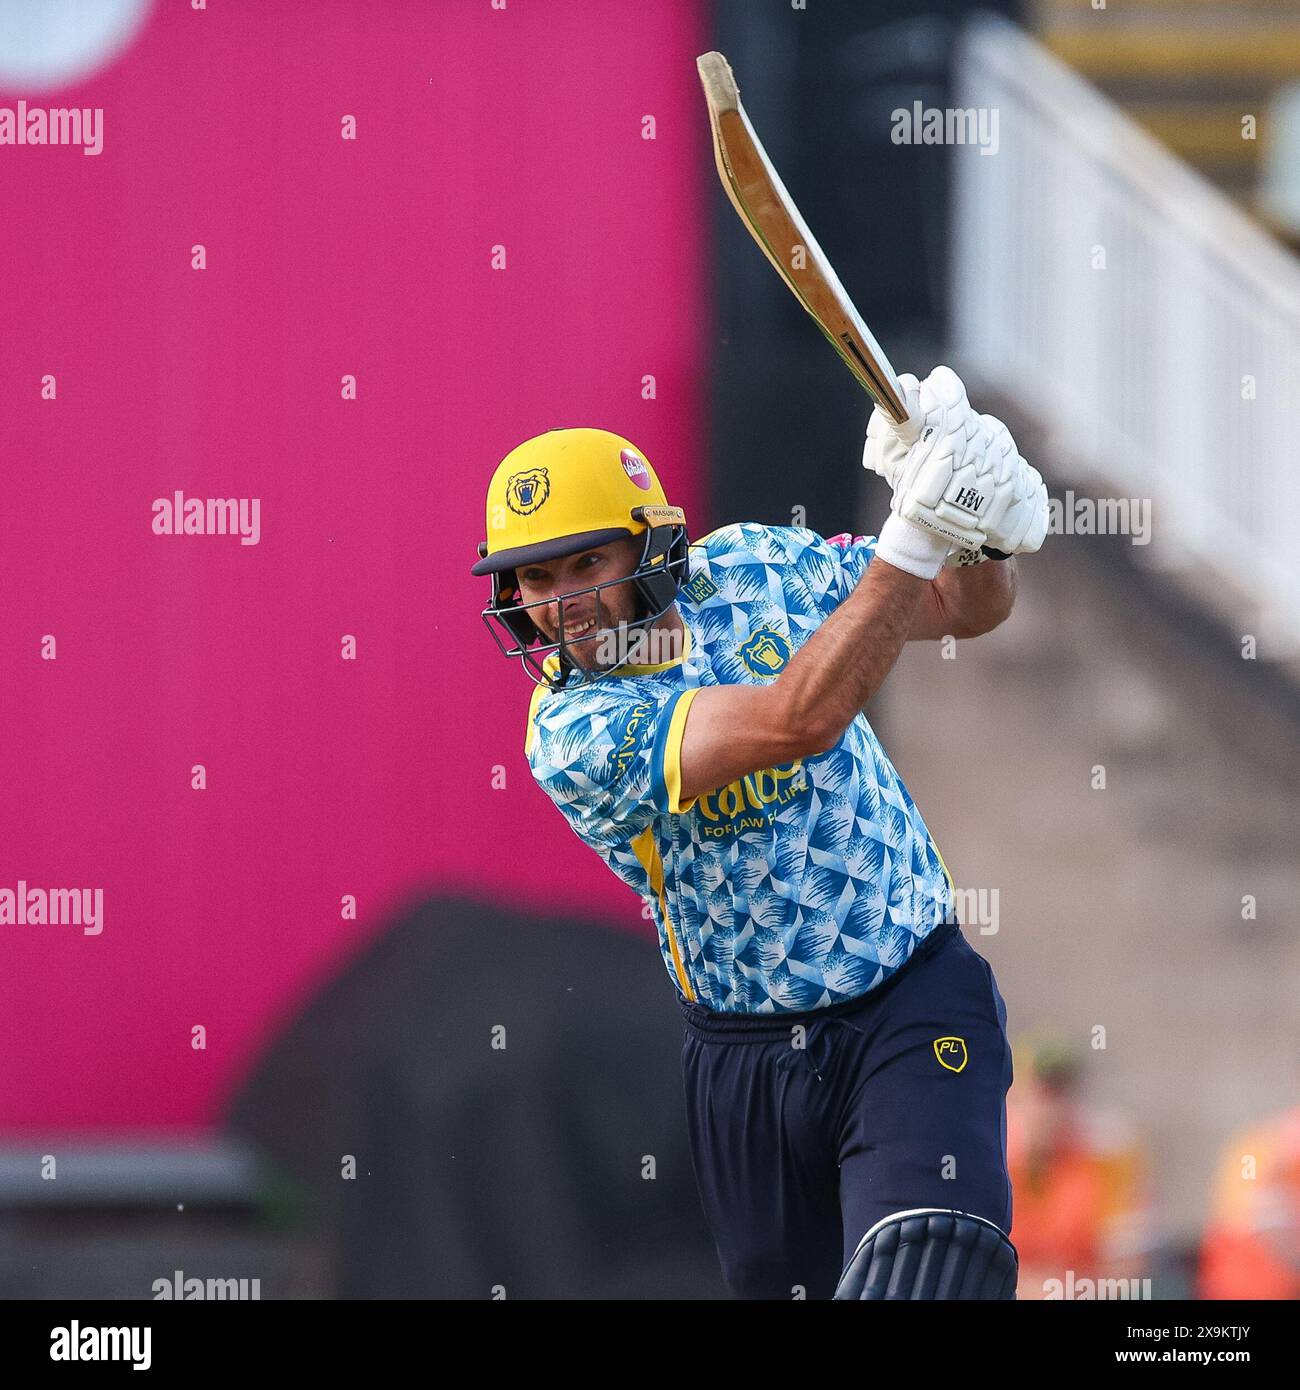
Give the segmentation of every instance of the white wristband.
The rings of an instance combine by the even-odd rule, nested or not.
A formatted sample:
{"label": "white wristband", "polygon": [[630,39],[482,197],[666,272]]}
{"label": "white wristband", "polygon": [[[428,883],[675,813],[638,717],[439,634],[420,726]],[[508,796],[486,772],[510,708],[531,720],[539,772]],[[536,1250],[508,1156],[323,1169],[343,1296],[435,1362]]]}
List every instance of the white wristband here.
{"label": "white wristband", "polygon": [[949,540],[930,531],[891,512],[880,532],[874,554],[897,568],[921,578],[931,580],[938,575],[952,546]]}

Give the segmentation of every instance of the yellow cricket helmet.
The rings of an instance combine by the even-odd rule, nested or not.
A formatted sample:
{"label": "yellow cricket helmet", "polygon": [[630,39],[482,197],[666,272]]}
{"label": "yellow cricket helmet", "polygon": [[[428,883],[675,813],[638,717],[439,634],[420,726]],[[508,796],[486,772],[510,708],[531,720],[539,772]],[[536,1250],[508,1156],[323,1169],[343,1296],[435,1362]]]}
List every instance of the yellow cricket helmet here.
{"label": "yellow cricket helmet", "polygon": [[[630,579],[612,582],[633,582],[643,611],[633,627],[642,627],[661,617],[673,601],[686,570],[688,543],[684,511],[669,504],[656,474],[643,453],[626,438],[598,428],[552,429],[519,445],[500,462],[488,486],[485,539],[471,573],[492,576],[494,591],[482,617],[507,656],[519,656],[534,679],[555,685],[564,684],[576,668],[562,641],[539,645],[543,636],[521,603],[515,571],[520,566],[552,560],[631,536],[646,535],[642,558]],[[492,620],[501,623],[515,640],[509,648],[499,638]],[[558,671],[543,671],[543,660],[558,651]]]}

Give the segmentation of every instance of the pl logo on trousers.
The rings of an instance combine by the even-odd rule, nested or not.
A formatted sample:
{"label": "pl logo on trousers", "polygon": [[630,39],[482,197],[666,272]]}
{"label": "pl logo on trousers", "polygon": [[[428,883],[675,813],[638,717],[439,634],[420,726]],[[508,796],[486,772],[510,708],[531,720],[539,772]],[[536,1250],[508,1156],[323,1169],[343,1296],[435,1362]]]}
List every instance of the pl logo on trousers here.
{"label": "pl logo on trousers", "polygon": [[958,1073],[964,1069],[968,1060],[967,1048],[964,1040],[957,1037],[942,1037],[934,1040],[933,1047],[936,1058],[942,1067]]}

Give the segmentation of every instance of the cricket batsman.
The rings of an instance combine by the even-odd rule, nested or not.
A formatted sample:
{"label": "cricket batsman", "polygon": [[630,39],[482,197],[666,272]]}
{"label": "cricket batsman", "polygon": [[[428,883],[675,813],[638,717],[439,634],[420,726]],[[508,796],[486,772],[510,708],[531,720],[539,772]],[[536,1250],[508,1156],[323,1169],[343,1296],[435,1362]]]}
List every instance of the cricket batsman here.
{"label": "cricket batsman", "polygon": [[934,1299],[1015,1298],[1016,1267],[1006,1149],[1006,1095],[1013,1077],[1004,1003],[989,965],[966,941],[955,918],[953,882],[924,820],[863,712],[909,640],[976,637],[1006,620],[1015,598],[1016,554],[1037,551],[1048,530],[1047,490],[999,420],[974,412],[958,376],[941,366],[924,381],[901,377],[911,420],[901,427],[872,412],[862,461],[892,487],[891,510],[878,535],[822,537],[804,528],[731,523],[693,543],[646,457],[627,439],[600,429],[555,429],[519,444],[497,467],[487,490],[487,536],[472,572],[493,582],[484,618],[506,655],[519,658],[535,681],[524,746],[534,776],[576,832],[648,905],[684,1020],[682,1061],[691,1152],[702,1203],[728,1285],[739,1298]]}

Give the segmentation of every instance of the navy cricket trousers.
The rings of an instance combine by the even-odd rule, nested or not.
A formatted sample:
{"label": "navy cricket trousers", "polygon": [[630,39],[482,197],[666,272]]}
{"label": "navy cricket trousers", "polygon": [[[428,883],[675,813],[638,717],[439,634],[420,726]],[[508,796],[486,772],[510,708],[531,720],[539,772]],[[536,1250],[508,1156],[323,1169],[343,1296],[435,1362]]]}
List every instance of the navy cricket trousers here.
{"label": "navy cricket trousers", "polygon": [[684,1019],[683,1068],[691,1153],[702,1204],[728,1286],[740,1298],[829,1299],[865,1231],[895,1212],[924,1207],[957,1209],[985,1218],[1009,1233],[1012,1213],[1006,1154],[1006,1094],[1013,1080],[1005,1006],[989,964],[967,942],[958,925],[939,926],[897,973],[861,999],[803,1013],[758,1016],[717,1013],[679,998]]}

